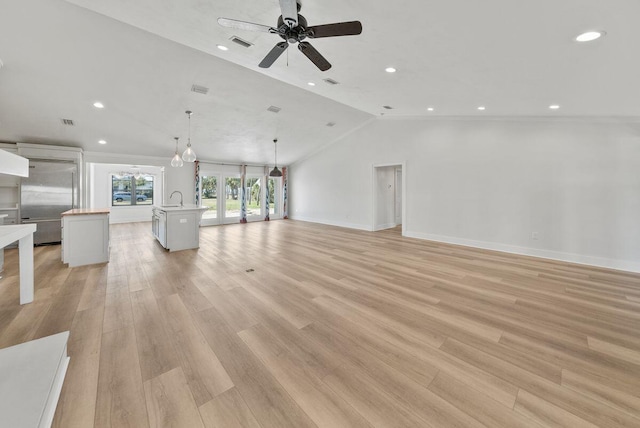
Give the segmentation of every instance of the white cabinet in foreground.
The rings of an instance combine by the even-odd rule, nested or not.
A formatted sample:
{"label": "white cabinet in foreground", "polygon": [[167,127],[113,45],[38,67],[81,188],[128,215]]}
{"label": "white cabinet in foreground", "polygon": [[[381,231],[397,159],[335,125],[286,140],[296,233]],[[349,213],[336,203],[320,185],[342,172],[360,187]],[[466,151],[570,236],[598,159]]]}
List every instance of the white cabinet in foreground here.
{"label": "white cabinet in foreground", "polygon": [[109,209],[73,209],[62,213],[62,239],[61,254],[63,263],[68,263],[69,267],[73,267],[91,264],[109,262]]}
{"label": "white cabinet in foreground", "polygon": [[199,207],[194,206],[161,206],[153,208],[152,227],[153,234],[163,247],[171,251],[199,248],[199,231],[200,221],[203,214],[208,208],[204,207]]}

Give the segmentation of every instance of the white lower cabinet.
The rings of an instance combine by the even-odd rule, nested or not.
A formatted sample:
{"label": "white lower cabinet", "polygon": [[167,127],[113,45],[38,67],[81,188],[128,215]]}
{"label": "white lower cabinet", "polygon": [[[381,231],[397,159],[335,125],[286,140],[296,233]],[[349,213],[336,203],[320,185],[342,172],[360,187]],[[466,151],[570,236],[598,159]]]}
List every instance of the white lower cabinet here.
{"label": "white lower cabinet", "polygon": [[91,264],[109,262],[109,210],[95,210],[75,209],[62,213],[62,241],[61,254],[63,263],[68,263],[69,267],[73,267]]}
{"label": "white lower cabinet", "polygon": [[178,251],[188,249],[199,248],[199,227],[202,214],[207,208],[192,206],[185,206],[183,207],[154,207],[152,221],[152,231],[154,235],[163,247],[170,251]]}

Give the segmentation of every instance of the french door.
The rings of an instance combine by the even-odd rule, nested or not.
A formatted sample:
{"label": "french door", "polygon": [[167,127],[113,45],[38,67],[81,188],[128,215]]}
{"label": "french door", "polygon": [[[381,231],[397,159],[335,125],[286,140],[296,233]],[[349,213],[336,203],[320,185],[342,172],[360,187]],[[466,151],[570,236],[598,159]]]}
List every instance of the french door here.
{"label": "french door", "polygon": [[[201,170],[200,185],[200,198],[202,206],[209,208],[203,214],[201,225],[205,226],[236,223],[240,223],[242,198],[241,177],[239,173],[228,171],[224,172]],[[247,221],[254,221],[264,220],[268,208],[270,219],[282,218],[282,201],[281,178],[270,177],[259,174],[256,171],[245,176],[245,186]]]}

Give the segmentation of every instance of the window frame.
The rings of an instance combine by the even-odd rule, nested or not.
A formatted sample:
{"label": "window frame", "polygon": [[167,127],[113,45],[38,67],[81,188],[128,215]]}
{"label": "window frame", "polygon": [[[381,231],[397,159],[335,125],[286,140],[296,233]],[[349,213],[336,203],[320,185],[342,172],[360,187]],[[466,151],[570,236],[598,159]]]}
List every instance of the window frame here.
{"label": "window frame", "polygon": [[[137,183],[138,179],[134,175],[128,176],[130,175],[118,178],[117,174],[111,174],[110,195],[111,203],[111,207],[149,206],[153,206],[153,202],[155,198],[156,178],[153,174],[142,174],[140,178],[145,180],[145,182],[151,182],[151,202],[148,198],[140,204],[137,200]],[[114,196],[117,193],[129,193],[129,199],[128,204],[116,203]],[[125,181],[130,180],[130,186],[128,190],[126,189],[121,190],[117,189],[114,189],[114,181]],[[148,180],[149,177],[152,180]]]}

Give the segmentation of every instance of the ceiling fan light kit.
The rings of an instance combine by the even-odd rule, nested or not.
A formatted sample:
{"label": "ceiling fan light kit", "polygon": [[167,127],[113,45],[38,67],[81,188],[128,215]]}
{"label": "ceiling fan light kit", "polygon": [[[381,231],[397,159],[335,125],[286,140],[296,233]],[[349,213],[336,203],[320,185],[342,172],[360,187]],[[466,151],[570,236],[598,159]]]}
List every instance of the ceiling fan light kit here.
{"label": "ceiling fan light kit", "polygon": [[311,39],[362,34],[362,24],[358,21],[353,21],[313,26],[308,26],[307,21],[304,16],[300,15],[301,4],[300,0],[279,0],[282,15],[278,18],[276,27],[258,24],[225,18],[219,18],[218,23],[223,26],[236,29],[277,34],[285,41],[277,43],[259,64],[260,68],[269,68],[287,49],[289,45],[297,43],[300,51],[323,72],[330,69],[331,65],[309,42],[303,41],[307,38]]}

